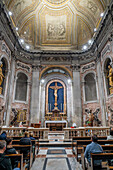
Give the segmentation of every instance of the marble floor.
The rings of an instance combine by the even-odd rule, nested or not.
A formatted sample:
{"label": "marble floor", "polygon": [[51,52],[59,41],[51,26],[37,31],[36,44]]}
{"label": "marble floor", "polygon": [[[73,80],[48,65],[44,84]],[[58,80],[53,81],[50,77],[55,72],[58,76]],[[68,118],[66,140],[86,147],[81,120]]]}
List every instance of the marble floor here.
{"label": "marble floor", "polygon": [[67,147],[66,148],[64,143],[64,147],[56,147],[55,145],[57,141],[59,143],[60,141],[63,142],[64,137],[60,135],[55,135],[54,133],[53,137],[51,134],[48,138],[50,143],[53,143],[53,145],[52,147],[46,146],[48,147],[41,147],[40,146],[39,151],[36,157],[35,162],[34,162],[32,167],[31,170],[82,170],[81,165],[77,162],[75,157],[72,152],[71,147]]}

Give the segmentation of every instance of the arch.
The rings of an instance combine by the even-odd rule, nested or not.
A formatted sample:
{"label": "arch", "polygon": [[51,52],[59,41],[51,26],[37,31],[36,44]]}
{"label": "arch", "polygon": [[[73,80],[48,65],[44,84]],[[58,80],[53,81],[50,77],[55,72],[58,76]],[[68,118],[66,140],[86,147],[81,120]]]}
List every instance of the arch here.
{"label": "arch", "polygon": [[88,73],[84,75],[84,98],[86,102],[89,102],[97,100],[97,88],[96,83],[95,79],[96,81],[95,72],[91,71],[92,72],[88,72]]}
{"label": "arch", "polygon": [[48,70],[56,69],[63,70],[65,71],[70,78],[72,78],[72,72],[67,68],[63,66],[62,66],[52,65],[54,66],[49,66],[45,68],[41,71],[39,79],[41,79]]}
{"label": "arch", "polygon": [[72,78],[70,84],[68,81],[68,77],[67,77],[62,74],[63,75],[55,73],[54,76],[51,74],[49,74],[49,75],[45,77],[44,82],[43,81],[42,83],[40,79],[40,91],[39,94],[40,98],[39,105],[40,119],[43,123],[45,119],[46,103],[46,88],[48,83],[56,79],[57,80],[62,81],[64,84],[66,88],[66,105],[67,103],[66,108],[67,119],[70,124],[72,120],[72,115],[73,109],[72,105],[73,101],[72,102],[73,98],[72,83]]}
{"label": "arch", "polygon": [[15,100],[17,101],[26,102],[28,97],[27,98],[28,94],[28,76],[26,75],[27,74],[22,71],[18,71],[16,74],[16,78],[15,91]]}

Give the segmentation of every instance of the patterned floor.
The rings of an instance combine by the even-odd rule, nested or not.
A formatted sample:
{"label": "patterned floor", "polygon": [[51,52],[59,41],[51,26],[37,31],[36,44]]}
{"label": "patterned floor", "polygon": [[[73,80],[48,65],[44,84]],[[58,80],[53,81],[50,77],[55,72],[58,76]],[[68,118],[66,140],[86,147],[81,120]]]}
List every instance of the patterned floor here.
{"label": "patterned floor", "polygon": [[32,170],[82,170],[81,165],[77,162],[75,157],[72,152],[71,146],[66,148],[64,143],[64,147],[56,147],[56,143],[63,143],[64,138],[64,134],[51,134],[48,136],[49,142],[50,143],[54,144],[53,145],[52,147],[46,146],[48,147],[40,147],[37,157],[31,169]]}
{"label": "patterned floor", "polygon": [[69,148],[58,148],[54,147],[56,148],[40,148],[39,152],[35,161],[33,165],[32,170],[82,170],[81,166],[80,165],[76,160],[75,156],[72,154],[72,150]]}

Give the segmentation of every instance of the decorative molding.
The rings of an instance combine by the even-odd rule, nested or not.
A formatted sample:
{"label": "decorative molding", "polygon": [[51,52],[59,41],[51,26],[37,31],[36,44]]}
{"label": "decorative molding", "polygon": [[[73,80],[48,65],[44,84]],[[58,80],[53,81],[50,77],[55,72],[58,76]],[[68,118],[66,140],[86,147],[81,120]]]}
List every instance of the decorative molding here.
{"label": "decorative molding", "polygon": [[101,53],[102,58],[104,58],[105,54],[109,53],[111,51],[110,44],[107,44],[106,46]]}
{"label": "decorative molding", "polygon": [[76,65],[72,65],[71,68],[73,71],[80,71],[80,65],[78,64],[74,64]]}
{"label": "decorative molding", "polygon": [[9,57],[10,59],[11,55],[11,54],[8,48],[4,42],[2,42],[1,51],[4,51]]}
{"label": "decorative molding", "polygon": [[27,65],[18,61],[17,60],[16,68],[21,68],[25,70],[30,73],[31,72],[31,68]]}
{"label": "decorative molding", "polygon": [[95,62],[88,64],[84,66],[81,68],[81,72],[83,73],[88,70],[91,69],[95,69]]}
{"label": "decorative molding", "polygon": [[71,58],[65,56],[61,57],[62,56],[58,57],[48,56],[50,57],[42,57],[42,61],[46,61],[51,62],[57,61],[62,62],[71,61]]}
{"label": "decorative molding", "polygon": [[40,71],[42,67],[41,65],[32,65],[33,72],[34,71]]}

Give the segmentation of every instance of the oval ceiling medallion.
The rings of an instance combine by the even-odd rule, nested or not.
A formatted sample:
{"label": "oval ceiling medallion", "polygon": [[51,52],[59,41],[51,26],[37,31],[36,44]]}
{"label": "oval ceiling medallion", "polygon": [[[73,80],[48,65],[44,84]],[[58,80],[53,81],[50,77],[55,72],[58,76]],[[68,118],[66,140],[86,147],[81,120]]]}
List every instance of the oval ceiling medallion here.
{"label": "oval ceiling medallion", "polygon": [[52,4],[53,5],[61,5],[63,3],[67,2],[69,0],[44,0]]}

